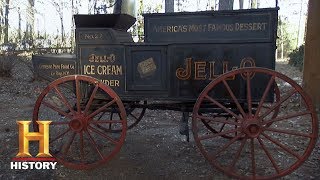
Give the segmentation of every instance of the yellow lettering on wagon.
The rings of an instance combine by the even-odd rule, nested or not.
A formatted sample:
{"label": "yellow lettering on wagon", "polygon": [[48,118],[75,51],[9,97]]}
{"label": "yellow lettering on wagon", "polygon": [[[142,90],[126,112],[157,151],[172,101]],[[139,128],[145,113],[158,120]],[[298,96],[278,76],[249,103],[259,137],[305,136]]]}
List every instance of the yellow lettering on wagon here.
{"label": "yellow lettering on wagon", "polygon": [[[202,61],[204,60],[198,61],[192,61],[192,58],[186,58],[185,63],[185,68],[181,67],[177,68],[176,71],[176,77],[181,80],[191,80],[189,79],[196,80],[204,80],[209,79],[207,80],[212,80],[219,76],[221,74],[216,74],[216,62],[214,61]],[[222,68],[223,69],[219,72],[222,72],[222,74],[229,72],[228,71],[236,69],[240,67],[240,68],[249,67],[255,67],[255,63],[254,59],[250,57],[245,57],[247,58],[242,59],[240,63],[240,66],[234,66],[230,67],[229,65],[229,61],[222,61],[222,66],[217,66]],[[227,80],[234,80],[236,76],[232,76],[226,79]]]}

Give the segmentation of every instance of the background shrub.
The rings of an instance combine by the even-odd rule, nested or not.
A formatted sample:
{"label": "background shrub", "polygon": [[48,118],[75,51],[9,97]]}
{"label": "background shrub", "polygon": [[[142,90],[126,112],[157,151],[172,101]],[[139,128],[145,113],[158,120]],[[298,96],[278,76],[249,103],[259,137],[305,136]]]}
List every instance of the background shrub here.
{"label": "background shrub", "polygon": [[289,64],[293,66],[298,67],[300,70],[301,71],[303,67],[304,55],[304,45],[301,45],[301,46],[294,50],[290,53],[289,53],[288,57],[289,55]]}

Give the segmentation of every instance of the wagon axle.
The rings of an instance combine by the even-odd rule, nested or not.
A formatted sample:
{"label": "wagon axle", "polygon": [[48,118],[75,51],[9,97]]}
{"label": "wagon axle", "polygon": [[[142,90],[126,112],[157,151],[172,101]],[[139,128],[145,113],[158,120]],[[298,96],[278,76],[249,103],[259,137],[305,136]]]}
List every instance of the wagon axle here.
{"label": "wagon axle", "polygon": [[247,119],[242,122],[241,128],[244,133],[248,136],[252,138],[255,138],[259,136],[262,130],[262,128],[261,124],[258,120],[252,119]]}

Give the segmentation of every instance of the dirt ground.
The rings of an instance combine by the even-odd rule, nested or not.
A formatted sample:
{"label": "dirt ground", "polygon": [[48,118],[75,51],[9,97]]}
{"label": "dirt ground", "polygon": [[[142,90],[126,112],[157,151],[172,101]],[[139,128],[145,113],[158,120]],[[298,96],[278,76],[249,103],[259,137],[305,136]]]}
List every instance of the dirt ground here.
{"label": "dirt ground", "polygon": [[[18,151],[18,136],[16,120],[31,120],[32,116],[33,106],[37,97],[38,88],[45,82],[32,81],[32,74],[24,64],[16,63],[13,78],[0,78],[0,125],[0,179],[60,179],[64,178],[69,179],[121,179],[125,180],[138,179],[230,179],[230,178],[212,167],[210,165],[201,154],[191,136],[190,142],[186,142],[185,137],[179,134],[179,122],[181,118],[181,113],[170,111],[158,111],[148,110],[139,125],[128,132],[125,143],[120,152],[108,163],[96,169],[85,171],[72,170],[65,168],[60,164],[56,170],[10,170],[10,161],[15,156]],[[318,142],[312,154],[309,158],[300,168],[283,179],[320,179],[320,147]],[[278,62],[276,67],[277,71],[282,72],[300,83],[302,75],[298,70],[286,64],[286,62]]]}

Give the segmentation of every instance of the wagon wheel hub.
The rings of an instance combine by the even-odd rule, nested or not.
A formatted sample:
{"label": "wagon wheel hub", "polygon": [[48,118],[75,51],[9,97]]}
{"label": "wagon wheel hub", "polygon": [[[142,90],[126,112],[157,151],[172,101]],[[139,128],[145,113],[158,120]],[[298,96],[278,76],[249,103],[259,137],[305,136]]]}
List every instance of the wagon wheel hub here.
{"label": "wagon wheel hub", "polygon": [[74,117],[69,123],[70,128],[74,131],[76,132],[80,132],[86,128],[87,124],[87,122],[85,116],[82,114],[78,115],[74,116]]}
{"label": "wagon wheel hub", "polygon": [[259,136],[262,131],[262,126],[260,122],[258,120],[254,119],[248,119],[243,122],[242,127],[244,133],[251,138],[255,138]]}

